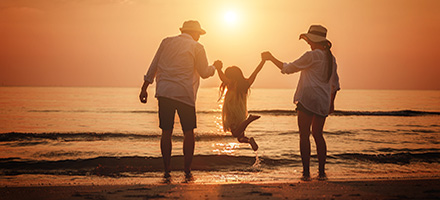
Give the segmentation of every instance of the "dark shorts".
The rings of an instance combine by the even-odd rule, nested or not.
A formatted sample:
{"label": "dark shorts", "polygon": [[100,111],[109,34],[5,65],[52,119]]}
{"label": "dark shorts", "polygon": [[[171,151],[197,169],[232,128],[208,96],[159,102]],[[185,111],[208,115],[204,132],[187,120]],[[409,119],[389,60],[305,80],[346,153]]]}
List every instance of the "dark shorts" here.
{"label": "dark shorts", "polygon": [[160,123],[159,127],[163,130],[172,130],[174,126],[174,121],[176,109],[179,116],[181,125],[183,131],[189,131],[194,129],[197,127],[196,122],[196,118],[195,107],[188,105],[178,101],[163,97],[158,97],[159,113],[159,119]]}
{"label": "dark shorts", "polygon": [[297,110],[298,112],[298,110],[303,112],[307,114],[312,116],[315,115],[322,117],[326,117],[327,116],[323,116],[315,113],[305,108],[302,104],[298,102],[297,105],[296,111]]}

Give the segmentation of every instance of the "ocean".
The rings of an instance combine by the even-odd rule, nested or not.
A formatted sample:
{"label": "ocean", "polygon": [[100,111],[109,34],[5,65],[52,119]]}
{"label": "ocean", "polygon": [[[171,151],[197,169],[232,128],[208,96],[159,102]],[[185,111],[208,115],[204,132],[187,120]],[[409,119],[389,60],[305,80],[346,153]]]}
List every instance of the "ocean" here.
{"label": "ocean", "polygon": [[[38,185],[149,183],[163,182],[160,140],[161,131],[158,126],[157,101],[154,97],[154,87],[149,87],[148,104],[141,104],[138,98],[139,88],[73,87],[0,87],[0,185]],[[327,142],[328,154],[326,169],[329,179],[359,180],[364,179],[434,178],[440,178],[440,91],[396,90],[342,90],[337,94],[335,106],[336,112],[328,117],[324,129],[324,136]],[[252,123],[245,132],[246,136],[254,137],[260,148],[255,153],[248,144],[239,143],[228,133],[221,132],[221,102],[218,102],[218,88],[200,88],[196,106],[198,127],[195,131],[196,143],[193,167],[194,183],[277,182],[298,181],[302,170],[295,107],[292,102],[294,89],[268,89],[252,88],[248,101],[249,114],[261,115],[261,118]],[[178,182],[183,180],[183,155],[182,148],[183,136],[177,116],[173,135],[172,182]],[[316,176],[318,168],[315,145],[312,137],[312,151],[311,166],[312,176]]]}

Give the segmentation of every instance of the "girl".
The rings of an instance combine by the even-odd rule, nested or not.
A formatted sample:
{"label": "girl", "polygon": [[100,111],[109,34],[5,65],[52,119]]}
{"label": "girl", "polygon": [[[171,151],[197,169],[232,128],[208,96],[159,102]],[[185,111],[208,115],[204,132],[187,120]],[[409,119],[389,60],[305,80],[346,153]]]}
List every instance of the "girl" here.
{"label": "girl", "polygon": [[253,137],[249,138],[245,136],[244,131],[250,123],[260,118],[260,116],[254,115],[249,115],[246,119],[247,113],[247,97],[250,86],[253,84],[257,75],[262,68],[265,62],[266,61],[262,60],[249,78],[245,78],[240,68],[233,66],[227,68],[223,74],[221,62],[215,64],[219,77],[223,83],[220,86],[220,99],[226,92],[222,110],[222,117],[223,127],[225,132],[230,131],[234,137],[236,137],[240,143],[249,143],[254,151],[258,151],[258,146]]}
{"label": "girl", "polygon": [[310,133],[312,133],[316,144],[319,164],[319,171],[318,180],[326,180],[325,168],[327,149],[325,140],[323,136],[323,127],[327,116],[334,111],[334,102],[336,94],[339,89],[339,78],[337,72],[337,67],[335,59],[330,49],[332,45],[330,41],[326,39],[327,29],[319,25],[312,25],[309,29],[308,33],[300,35],[300,39],[304,39],[310,46],[311,50],[307,52],[295,61],[290,63],[284,63],[275,58],[271,53],[267,52],[262,53],[263,59],[272,61],[281,71],[284,74],[289,74],[301,71],[300,77],[294,97],[294,102],[297,106],[298,118],[298,124],[300,136],[300,149],[303,167],[303,180],[310,180],[310,172],[309,168],[310,162]]}

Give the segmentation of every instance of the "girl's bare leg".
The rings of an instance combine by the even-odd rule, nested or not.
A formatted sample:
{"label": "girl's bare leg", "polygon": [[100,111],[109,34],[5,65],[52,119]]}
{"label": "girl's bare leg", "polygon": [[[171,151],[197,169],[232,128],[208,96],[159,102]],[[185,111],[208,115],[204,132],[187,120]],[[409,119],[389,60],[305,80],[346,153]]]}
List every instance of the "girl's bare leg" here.
{"label": "girl's bare leg", "polygon": [[244,132],[249,124],[256,120],[260,118],[262,116],[254,115],[249,115],[247,119],[241,123],[238,127],[231,131],[234,137],[240,138],[244,137]]}
{"label": "girl's bare leg", "polygon": [[247,137],[240,137],[242,138],[237,138],[237,140],[241,143],[249,143],[250,141],[251,140]]}

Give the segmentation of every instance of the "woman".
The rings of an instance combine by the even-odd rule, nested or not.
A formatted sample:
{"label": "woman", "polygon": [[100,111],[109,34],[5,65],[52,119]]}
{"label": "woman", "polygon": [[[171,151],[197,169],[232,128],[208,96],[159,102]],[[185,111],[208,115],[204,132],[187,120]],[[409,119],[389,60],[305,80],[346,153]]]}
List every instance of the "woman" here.
{"label": "woman", "polygon": [[325,168],[327,149],[325,140],[323,136],[323,129],[326,117],[334,111],[334,101],[337,91],[340,89],[336,61],[330,49],[332,45],[330,41],[326,39],[327,29],[320,25],[311,25],[307,34],[300,34],[300,39],[304,39],[311,47],[311,51],[308,51],[296,60],[290,63],[284,63],[275,58],[270,52],[266,52],[262,53],[263,59],[272,61],[281,71],[284,74],[289,74],[301,71],[300,77],[294,97],[294,102],[297,106],[298,120],[298,124],[300,135],[300,149],[303,167],[303,175],[302,180],[310,180],[310,133],[312,133],[316,144],[319,164],[319,171],[318,180],[327,180]]}

